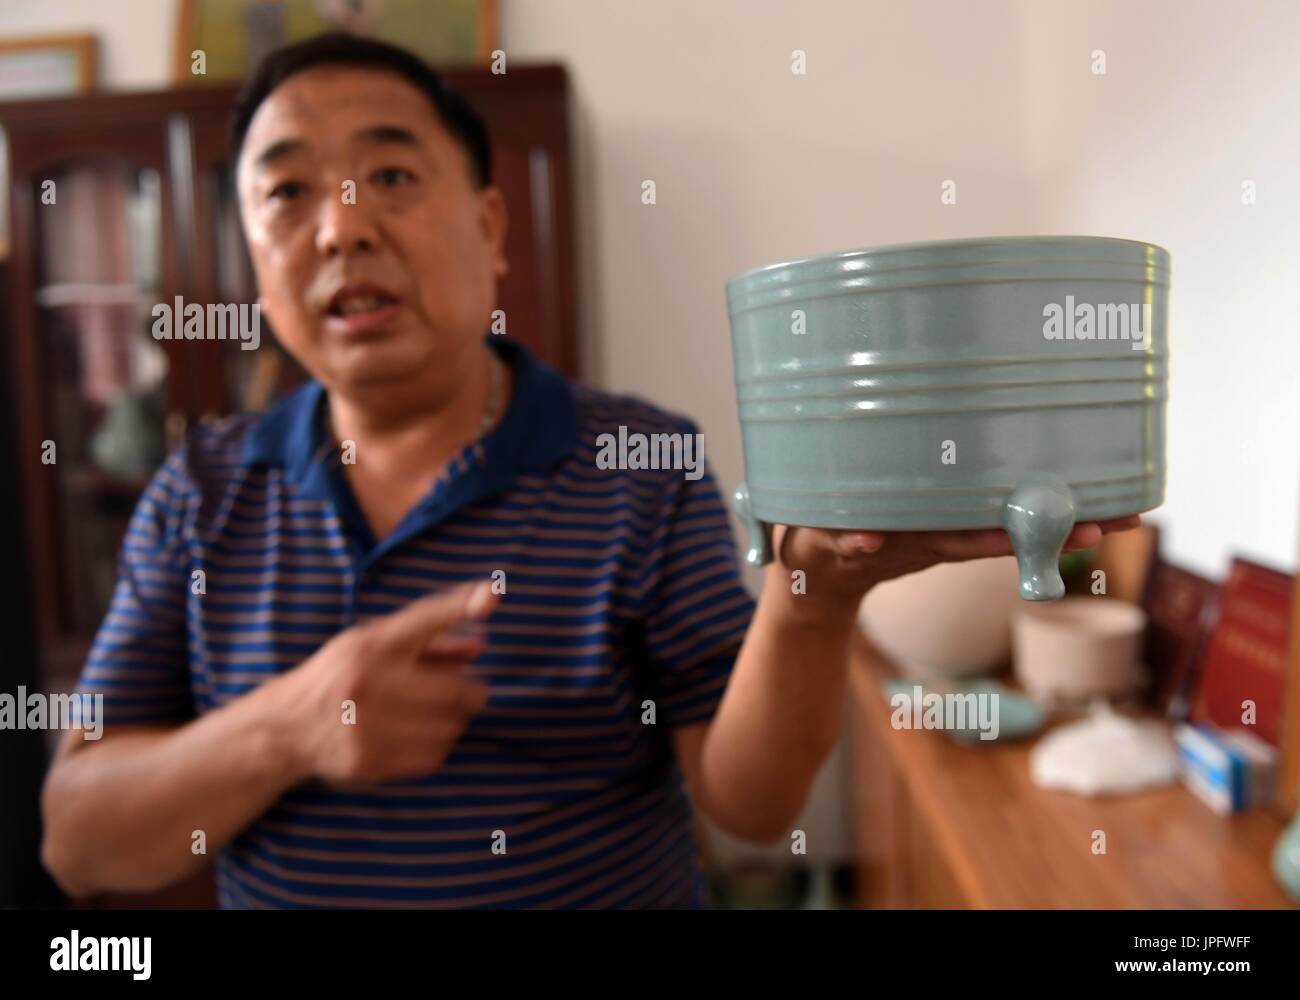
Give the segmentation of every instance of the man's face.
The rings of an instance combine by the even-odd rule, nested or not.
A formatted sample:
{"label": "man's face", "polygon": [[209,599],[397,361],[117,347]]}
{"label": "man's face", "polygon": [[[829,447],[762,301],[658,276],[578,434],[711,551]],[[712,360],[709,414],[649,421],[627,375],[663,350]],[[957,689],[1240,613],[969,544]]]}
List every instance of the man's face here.
{"label": "man's face", "polygon": [[508,270],[504,256],[505,207],[497,188],[476,189],[467,153],[443,126],[428,98],[401,77],[381,71],[347,67],[318,67],[293,75],[266,98],[252,118],[236,169],[240,206],[264,310],[282,344],[305,368],[329,387],[364,390],[422,377],[432,366],[453,359],[486,332],[496,300],[496,281]]}

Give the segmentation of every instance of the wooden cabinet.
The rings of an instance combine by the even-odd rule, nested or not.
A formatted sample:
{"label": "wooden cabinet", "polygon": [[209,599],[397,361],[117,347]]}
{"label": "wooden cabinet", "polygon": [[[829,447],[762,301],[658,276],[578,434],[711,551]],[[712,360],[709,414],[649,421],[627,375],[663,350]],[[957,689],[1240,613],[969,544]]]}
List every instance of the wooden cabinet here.
{"label": "wooden cabinet", "polygon": [[[115,583],[117,554],[129,516],[150,474],[187,424],[203,415],[236,412],[264,405],[267,394],[249,391],[268,377],[282,393],[306,376],[265,335],[258,351],[241,351],[238,341],[157,341],[149,333],[155,303],[253,303],[257,294],[241,234],[226,136],[235,88],[215,87],[0,104],[9,160],[10,244],[3,326],[15,420],[11,429],[23,515],[18,526],[39,661],[36,675],[44,691],[66,690],[75,682]],[[570,376],[577,374],[567,79],[562,66],[535,66],[496,75],[485,69],[448,70],[444,76],[484,115],[493,138],[496,183],[503,191],[510,216],[507,246],[510,269],[498,292],[509,335]]]}

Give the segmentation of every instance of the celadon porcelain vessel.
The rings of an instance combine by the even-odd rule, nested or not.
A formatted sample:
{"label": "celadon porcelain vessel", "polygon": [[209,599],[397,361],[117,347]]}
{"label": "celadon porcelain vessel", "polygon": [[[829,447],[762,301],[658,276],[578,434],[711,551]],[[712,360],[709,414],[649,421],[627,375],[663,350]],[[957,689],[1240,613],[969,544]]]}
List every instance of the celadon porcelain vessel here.
{"label": "celadon porcelain vessel", "polygon": [[1146,512],[1164,502],[1169,254],[1156,245],[1119,239],[1053,236],[974,239],[862,249],[766,266],[731,279],[727,291],[746,475],[734,503],[750,534],[749,563],[771,561],[771,525],[908,531],[1005,527],[1017,552],[1022,598],[1053,601],[1065,593],[1057,567],[1061,546],[1075,523]]}

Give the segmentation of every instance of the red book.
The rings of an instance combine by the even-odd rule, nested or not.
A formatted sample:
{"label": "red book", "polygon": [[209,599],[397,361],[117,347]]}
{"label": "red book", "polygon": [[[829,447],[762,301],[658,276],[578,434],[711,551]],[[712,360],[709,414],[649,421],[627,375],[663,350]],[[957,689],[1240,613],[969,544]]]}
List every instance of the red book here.
{"label": "red book", "polygon": [[1293,577],[1238,558],[1234,561],[1221,593],[1218,619],[1208,643],[1202,677],[1193,714],[1198,721],[1208,721],[1224,728],[1242,728],[1245,701],[1255,703],[1255,725],[1246,727],[1275,747],[1280,743]]}
{"label": "red book", "polygon": [[1148,692],[1149,702],[1178,720],[1187,718],[1204,657],[1205,647],[1216,616],[1218,585],[1190,571],[1157,559],[1150,573],[1142,602],[1149,619],[1145,640],[1144,659],[1151,673],[1151,685]]}

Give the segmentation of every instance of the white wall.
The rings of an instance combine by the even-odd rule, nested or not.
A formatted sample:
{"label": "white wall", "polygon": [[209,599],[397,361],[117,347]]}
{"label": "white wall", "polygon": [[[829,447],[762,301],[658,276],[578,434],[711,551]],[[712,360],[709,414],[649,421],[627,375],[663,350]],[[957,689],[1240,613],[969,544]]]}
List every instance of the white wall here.
{"label": "white wall", "polygon": [[[1222,577],[1231,555],[1240,554],[1289,570],[1296,566],[1300,503],[1300,336],[1296,300],[1300,277],[1300,71],[1300,5],[1281,0],[1227,4],[1210,0],[1132,0],[1083,4],[1038,0],[1026,5],[1026,44],[1034,73],[1030,93],[1036,226],[1041,230],[1127,236],[1160,243],[1173,254],[1167,504],[1153,517],[1166,533],[1162,545],[1174,558],[1213,577]],[[1256,205],[1242,204],[1242,184],[1251,179],[1257,187]],[[1091,53],[1105,51],[1106,75],[1093,75]]]}

